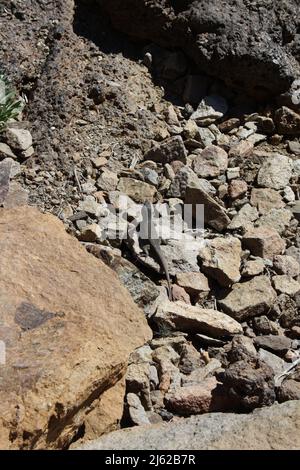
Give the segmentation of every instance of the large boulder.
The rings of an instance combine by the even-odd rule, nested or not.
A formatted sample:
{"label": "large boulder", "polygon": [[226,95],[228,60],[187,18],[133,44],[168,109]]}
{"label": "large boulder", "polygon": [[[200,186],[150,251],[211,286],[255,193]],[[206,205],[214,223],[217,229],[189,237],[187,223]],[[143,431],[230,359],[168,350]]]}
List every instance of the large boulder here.
{"label": "large boulder", "polygon": [[[0,366],[1,399],[0,408],[0,449],[20,449],[63,448],[69,444],[76,433],[88,422],[88,429],[93,428],[92,437],[112,428],[114,424],[122,415],[121,403],[124,392],[122,382],[130,352],[150,339],[151,333],[142,312],[134,303],[128,292],[120,283],[115,273],[101,261],[90,254],[76,240],[66,233],[63,224],[54,216],[41,214],[36,209],[25,206],[10,210],[0,209],[0,339],[5,347],[5,355]],[[110,402],[116,403],[119,416],[108,412]]]}
{"label": "large boulder", "polygon": [[215,450],[219,449],[256,450],[295,450],[300,448],[299,422],[300,418],[300,401],[298,400],[257,410],[250,414],[218,413],[210,413],[200,416],[179,419],[170,423],[166,423],[148,426],[140,426],[110,433],[79,448],[83,450],[90,450],[94,449],[101,450],[134,450],[138,449],[157,450]]}
{"label": "large boulder", "polygon": [[243,0],[228,1],[212,0],[208,2],[204,0],[154,0],[150,2],[146,0],[99,0],[100,4],[104,5],[110,16],[115,27],[134,37],[151,40],[165,47],[171,45],[183,49],[196,63],[206,73],[225,80],[227,84],[247,92],[254,97],[260,98],[278,94],[288,89],[293,80],[299,76],[300,72],[299,64],[295,58],[299,50],[297,38],[297,28],[299,28],[299,7],[296,1],[290,0],[283,2],[281,0],[254,2]]}

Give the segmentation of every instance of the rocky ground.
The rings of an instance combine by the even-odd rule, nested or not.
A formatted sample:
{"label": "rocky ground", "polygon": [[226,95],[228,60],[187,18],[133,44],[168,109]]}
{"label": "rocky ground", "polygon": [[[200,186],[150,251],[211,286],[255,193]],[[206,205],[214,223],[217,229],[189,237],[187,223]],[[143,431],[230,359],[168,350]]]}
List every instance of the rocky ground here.
{"label": "rocky ground", "polygon": [[[14,277],[18,275],[18,263],[11,269],[8,262],[3,264],[0,281],[12,286],[2,305],[10,305],[9,313],[17,309],[18,329],[33,330],[21,321],[33,314],[28,302],[44,314],[35,327],[50,319],[56,332],[58,327],[49,312],[63,311],[75,329],[67,330],[71,345],[68,353],[77,358],[81,371],[89,363],[83,386],[70,393],[67,376],[74,367],[73,357],[62,374],[46,373],[50,382],[39,381],[42,397],[51,382],[53,389],[46,399],[57,403],[42,413],[41,423],[32,425],[35,410],[43,408],[39,400],[32,409],[23,396],[21,411],[28,417],[16,426],[15,410],[6,420],[1,442],[21,448],[68,447],[72,441],[93,439],[117,427],[182,422],[182,417],[213,412],[247,413],[267,405],[275,414],[287,409],[272,404],[300,399],[300,194],[300,127],[299,36],[296,16],[297,2],[281,2],[268,17],[268,23],[261,22],[269,2],[256,11],[253,2],[237,2],[231,36],[225,44],[221,38],[228,34],[230,10],[221,15],[213,1],[209,9],[201,9],[202,2],[154,2],[153,10],[145,7],[146,2],[121,2],[57,1],[25,2],[4,0],[1,5],[1,40],[0,63],[28,104],[21,115],[0,136],[0,223],[4,228],[1,242],[8,261],[14,254],[13,246],[25,246],[28,259],[35,252],[30,278],[32,285],[38,285],[38,296],[28,284],[25,256],[20,286],[16,287]],[[171,276],[173,301],[168,299],[164,275],[152,257],[143,258],[136,242],[125,238],[144,201],[156,202],[159,214],[165,202],[172,208],[173,231],[167,235],[162,218],[162,250]],[[183,204],[204,204],[205,231],[190,230],[186,240],[180,239]],[[19,383],[35,383],[41,372],[42,362],[34,363],[27,332],[23,348],[29,348],[25,365],[36,372],[6,382],[10,393],[7,408],[13,407]],[[27,203],[59,218],[72,239],[53,226],[45,236],[52,240],[50,248],[36,236],[30,245],[30,230],[39,233],[34,220],[51,227],[54,221],[29,209],[15,209]],[[78,274],[91,281],[89,296],[96,295],[101,317],[99,321],[90,297],[85,299],[92,325],[80,337],[78,319],[86,314],[83,294],[90,282],[78,284]],[[250,8],[257,21],[239,37],[237,31]],[[120,401],[112,420],[104,418],[105,396],[109,391],[108,403]],[[117,214],[122,211],[128,218],[119,227],[119,237],[112,240]],[[78,288],[73,301],[66,306],[62,291],[52,300],[61,279],[69,299]],[[121,284],[126,287],[144,316],[144,320],[128,296]],[[120,330],[112,331],[124,313],[128,312]],[[142,33],[136,25],[142,14],[146,23]],[[51,289],[55,273],[53,255],[60,275]],[[110,352],[113,341],[125,355]],[[36,263],[40,258],[48,268],[45,274]],[[11,370],[15,369],[19,351],[14,351]],[[115,27],[130,34],[130,38],[112,28],[110,14]],[[80,251],[79,242],[97,259]],[[54,354],[58,370],[66,367]],[[93,345],[87,355],[81,343]],[[63,272],[72,272],[70,260],[74,262],[74,273],[64,277]],[[197,48],[188,49],[197,34]],[[55,395],[61,376],[64,387]],[[172,47],[167,47],[173,37],[180,38]],[[72,343],[72,334],[79,335],[81,341]],[[113,290],[120,291],[113,307]],[[109,280],[97,291],[102,277]],[[77,301],[80,305],[73,317],[72,310]],[[39,275],[48,277],[39,286]],[[244,50],[245,44],[251,45],[249,55]],[[122,9],[126,3],[137,10]],[[13,327],[11,336],[21,334]],[[58,338],[56,348],[64,350]],[[47,358],[52,344],[46,345]],[[152,340],[145,319],[152,329]],[[136,19],[128,13],[136,10]],[[12,237],[20,232],[24,238]],[[234,78],[240,72],[239,84]],[[126,392],[122,381],[125,373]]]}

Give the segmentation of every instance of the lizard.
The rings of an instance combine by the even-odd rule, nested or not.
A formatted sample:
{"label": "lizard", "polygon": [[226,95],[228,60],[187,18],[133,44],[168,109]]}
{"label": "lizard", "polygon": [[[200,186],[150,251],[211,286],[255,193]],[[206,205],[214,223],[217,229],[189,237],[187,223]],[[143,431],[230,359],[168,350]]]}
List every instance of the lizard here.
{"label": "lizard", "polygon": [[153,220],[153,211],[151,202],[146,201],[143,206],[141,211],[142,219],[140,224],[140,228],[139,235],[140,245],[145,255],[148,256],[152,254],[153,258],[158,262],[161,268],[165,274],[168,286],[168,295],[170,300],[173,300],[169,270],[168,269],[167,263],[161,249],[160,244],[160,240],[157,233]]}

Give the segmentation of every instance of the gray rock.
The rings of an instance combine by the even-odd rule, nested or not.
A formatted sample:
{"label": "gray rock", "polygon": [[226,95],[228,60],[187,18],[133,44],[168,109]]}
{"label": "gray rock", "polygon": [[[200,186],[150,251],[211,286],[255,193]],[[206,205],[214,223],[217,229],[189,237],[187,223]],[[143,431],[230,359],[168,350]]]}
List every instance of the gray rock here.
{"label": "gray rock", "polygon": [[194,296],[199,294],[202,292],[209,292],[210,288],[209,286],[207,277],[203,273],[197,272],[184,272],[176,274],[176,280],[177,284],[185,289],[189,294]]}
{"label": "gray rock", "polygon": [[116,189],[118,183],[118,179],[117,175],[113,172],[107,169],[105,169],[97,180],[97,184],[98,188],[104,191],[112,191]]}
{"label": "gray rock", "polygon": [[224,116],[228,110],[228,106],[226,101],[223,97],[216,95],[212,95],[204,97],[200,103],[196,111],[191,115],[191,119],[196,120],[197,124],[208,125],[214,123],[218,119]]}
{"label": "gray rock", "polygon": [[126,374],[126,388],[128,392],[137,393],[149,389],[150,366],[149,362],[144,362],[140,363],[132,363],[128,366]]}
{"label": "gray rock", "polygon": [[212,358],[209,363],[204,366],[196,368],[188,375],[182,377],[182,384],[183,386],[190,385],[194,385],[201,384],[202,381],[208,377],[214,374],[215,371],[221,368],[221,363],[219,360]]}
{"label": "gray rock", "polygon": [[[15,182],[10,182],[8,192],[3,203],[3,207],[7,209],[13,208],[14,207],[27,205],[29,200],[29,191],[21,186],[19,183]],[[1,189],[0,187],[0,191],[1,193]]]}
{"label": "gray rock", "polygon": [[283,198],[285,202],[291,202],[295,201],[295,194],[291,187],[289,186],[288,186],[284,188],[283,193]]}
{"label": "gray rock", "polygon": [[281,235],[289,225],[292,217],[291,211],[287,209],[272,209],[263,215],[256,221],[255,225],[259,227],[269,227],[276,230]]}
{"label": "gray rock", "polygon": [[280,355],[284,355],[292,346],[292,340],[284,336],[272,335],[265,335],[263,336],[259,336],[254,339],[254,344],[255,342],[256,347],[265,349],[268,351],[279,354]]}
{"label": "gray rock", "polygon": [[82,211],[88,214],[97,218],[104,212],[102,211],[107,211],[107,209],[102,205],[96,202],[95,198],[92,196],[87,196],[84,200],[80,201],[78,207],[79,211]]}
{"label": "gray rock", "polygon": [[13,161],[11,158],[7,158],[0,162],[0,205],[4,202],[8,194],[10,182],[12,168],[13,166]]}
{"label": "gray rock", "polygon": [[260,214],[264,214],[268,212],[272,209],[279,209],[285,207],[283,202],[281,196],[279,192],[273,189],[269,188],[253,188],[251,192],[251,204],[257,208]]}
{"label": "gray rock", "polygon": [[298,79],[294,80],[289,89],[287,92],[281,95],[277,98],[277,100],[280,105],[283,105],[295,110],[295,111],[299,111],[300,109],[300,82],[299,77]]}
{"label": "gray rock", "polygon": [[129,358],[129,364],[133,363],[137,364],[145,362],[151,362],[152,358],[152,350],[149,345],[145,345],[138,348],[134,351],[131,354]]}
{"label": "gray rock", "polygon": [[142,427],[131,428],[113,432],[98,439],[87,443],[77,448],[84,450],[134,450],[138,449],[155,450],[215,450],[219,449],[236,450],[297,450],[300,446],[300,439],[298,428],[300,417],[300,400],[298,400],[257,410],[249,414],[223,413],[210,413],[200,416],[195,416],[174,421],[174,422]]}
{"label": "gray rock", "polygon": [[291,208],[291,212],[295,218],[296,219],[297,219],[299,223],[300,221],[300,201],[298,200],[299,201],[295,201],[294,205]]}
{"label": "gray rock", "polygon": [[10,147],[6,143],[0,142],[0,155],[2,158],[5,157],[9,157],[15,160],[17,159],[17,157],[12,151]]}
{"label": "gray rock", "polygon": [[277,153],[266,158],[259,171],[257,179],[259,186],[276,189],[281,189],[288,185],[292,174],[292,160],[286,156]]}
{"label": "gray rock", "polygon": [[204,148],[215,143],[216,139],[216,137],[214,133],[207,127],[199,127],[199,140]]}
{"label": "gray rock", "polygon": [[145,167],[146,168],[141,169],[141,171],[145,179],[145,183],[146,182],[153,185],[153,186],[157,186],[159,181],[159,176],[157,172],[153,169]]}
{"label": "gray rock", "polygon": [[280,374],[287,368],[288,364],[282,359],[276,355],[262,348],[260,348],[258,354],[259,358],[264,362],[270,367],[271,367],[274,373],[274,375],[278,375]]}
{"label": "gray rock", "polygon": [[300,290],[300,283],[291,277],[287,275],[283,274],[285,275],[279,275],[275,276],[272,278],[272,282],[276,291],[282,294],[286,294],[292,296],[292,297],[296,295]]}
{"label": "gray rock", "polygon": [[32,136],[30,132],[28,130],[15,127],[8,127],[4,132],[7,143],[11,148],[17,151],[25,151],[30,147],[32,146]]}
{"label": "gray rock", "polygon": [[133,423],[138,426],[147,424],[151,424],[148,418],[145,410],[141,403],[141,402],[138,396],[133,393],[128,393],[127,396],[127,401],[129,409],[129,415]]}
{"label": "gray rock", "polygon": [[296,155],[300,155],[300,143],[296,141],[288,141],[288,148],[290,152]]}
{"label": "gray rock", "polygon": [[259,258],[255,260],[249,260],[245,262],[242,271],[242,275],[248,277],[256,276],[260,274],[264,271],[265,267],[265,265],[262,259]]}
{"label": "gray rock", "polygon": [[299,248],[294,246],[290,246],[286,251],[286,255],[288,255],[292,257],[300,264],[300,246]]}
{"label": "gray rock", "polygon": [[258,217],[258,213],[255,207],[253,207],[249,204],[248,203],[242,206],[242,207],[237,214],[233,218],[229,225],[228,224],[228,229],[233,230],[241,228],[247,229],[247,227],[252,226],[251,222],[255,221]]}
{"label": "gray rock", "polygon": [[199,179],[192,169],[187,166],[182,167],[176,174],[175,178],[172,182],[168,191],[168,196],[174,198],[184,198],[185,196],[186,190],[188,186],[194,185],[199,186]]}
{"label": "gray rock", "polygon": [[292,256],[284,255],[275,255],[273,261],[274,268],[278,274],[285,274],[289,276],[294,277],[298,276],[300,273],[300,265]]}

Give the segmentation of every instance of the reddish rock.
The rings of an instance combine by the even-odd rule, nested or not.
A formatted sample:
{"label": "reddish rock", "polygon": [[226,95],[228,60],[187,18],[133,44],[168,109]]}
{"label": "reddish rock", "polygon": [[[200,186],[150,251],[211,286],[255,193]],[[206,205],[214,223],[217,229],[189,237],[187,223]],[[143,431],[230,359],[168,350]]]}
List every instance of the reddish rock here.
{"label": "reddish rock", "polygon": [[233,179],[230,183],[228,190],[229,197],[233,200],[237,199],[242,196],[247,192],[248,186],[246,182],[242,180]]}
{"label": "reddish rock", "polygon": [[199,414],[206,413],[210,411],[224,411],[233,407],[233,403],[226,394],[222,393],[222,392],[215,377],[205,378],[199,385],[190,385],[178,388],[173,392],[167,395],[165,399],[166,408],[171,411],[186,416],[194,414]]}

